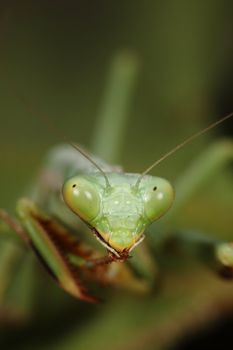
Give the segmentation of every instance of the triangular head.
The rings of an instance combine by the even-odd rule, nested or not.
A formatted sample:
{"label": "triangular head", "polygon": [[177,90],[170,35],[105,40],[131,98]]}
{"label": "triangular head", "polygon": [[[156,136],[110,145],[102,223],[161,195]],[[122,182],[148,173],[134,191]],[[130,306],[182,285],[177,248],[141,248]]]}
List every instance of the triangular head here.
{"label": "triangular head", "polygon": [[109,186],[100,172],[89,174],[75,176],[67,180],[63,187],[63,196],[67,206],[92,228],[97,237],[104,246],[111,252],[119,257],[130,251],[141,242],[144,237],[145,229],[153,222],[166,213],[171,206],[174,198],[174,191],[170,183],[166,180],[162,178],[146,175],[142,179],[138,185],[136,185],[139,175],[128,173],[106,173],[109,182]]}

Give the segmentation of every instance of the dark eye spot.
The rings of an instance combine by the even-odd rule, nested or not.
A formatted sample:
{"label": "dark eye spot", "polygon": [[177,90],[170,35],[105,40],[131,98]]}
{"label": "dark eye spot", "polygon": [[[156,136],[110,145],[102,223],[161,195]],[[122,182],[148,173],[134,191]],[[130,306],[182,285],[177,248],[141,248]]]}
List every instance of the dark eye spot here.
{"label": "dark eye spot", "polygon": [[156,191],[157,189],[157,187],[155,185],[153,188],[153,191]]}
{"label": "dark eye spot", "polygon": [[75,188],[76,186],[76,184],[73,184],[72,187]]}

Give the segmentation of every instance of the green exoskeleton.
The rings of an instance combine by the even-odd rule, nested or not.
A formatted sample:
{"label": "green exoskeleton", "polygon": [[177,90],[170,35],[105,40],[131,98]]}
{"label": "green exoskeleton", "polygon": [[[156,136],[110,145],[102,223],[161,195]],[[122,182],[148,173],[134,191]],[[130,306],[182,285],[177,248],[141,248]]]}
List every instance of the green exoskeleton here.
{"label": "green exoskeleton", "polygon": [[[141,268],[132,263],[130,265],[120,264],[129,258],[132,251],[144,241],[147,228],[165,214],[172,205],[174,198],[174,190],[172,186],[167,180],[153,176],[147,174],[152,168],[180,148],[201,134],[232,116],[231,114],[191,137],[168,153],[141,174],[124,173],[119,167],[110,166],[96,157],[88,155],[76,145],[63,145],[55,147],[47,156],[44,167],[33,187],[34,192],[30,199],[25,198],[18,201],[17,210],[20,222],[10,217],[4,210],[0,210],[0,217],[8,223],[36,253],[61,287],[74,296],[87,301],[94,302],[98,300],[88,292],[82,281],[90,279],[103,283],[109,283],[129,286],[138,290],[145,290],[149,288],[150,282],[142,271],[148,267],[153,270],[150,262],[137,252]],[[189,240],[181,234],[172,238],[178,241],[181,247],[188,247],[191,240],[193,247],[200,248],[203,244],[209,247],[209,264],[226,268],[231,270],[233,265],[233,250],[230,243],[216,242],[201,239],[197,240],[190,236]],[[92,249],[78,237],[83,221],[108,252],[107,256],[101,256],[98,250]]]}
{"label": "green exoskeleton", "polygon": [[110,259],[117,260],[115,259],[125,260],[130,252],[144,239],[144,232],[149,225],[163,215],[170,207],[173,201],[174,195],[172,186],[164,179],[151,176],[146,176],[137,184],[139,174],[121,173],[111,172],[104,176],[101,173],[80,175],[73,176],[64,183],[63,190],[63,197],[68,207],[89,225],[101,243],[112,253]]}

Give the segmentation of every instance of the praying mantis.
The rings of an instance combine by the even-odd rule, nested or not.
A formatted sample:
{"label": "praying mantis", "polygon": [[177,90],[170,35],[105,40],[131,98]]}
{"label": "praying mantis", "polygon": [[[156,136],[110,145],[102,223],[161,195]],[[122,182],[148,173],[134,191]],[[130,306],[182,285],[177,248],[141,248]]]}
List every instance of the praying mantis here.
{"label": "praying mantis", "polygon": [[[22,198],[16,203],[17,218],[12,217],[4,209],[0,209],[0,219],[24,241],[27,246],[33,250],[38,258],[61,288],[76,298],[93,303],[100,301],[86,286],[90,281],[103,286],[110,284],[129,288],[138,292],[146,293],[151,289],[156,278],[155,254],[172,244],[178,250],[189,251],[192,256],[202,261],[221,275],[230,277],[233,271],[233,243],[209,238],[193,234],[185,235],[179,231],[169,234],[169,221],[174,212],[168,213],[175,199],[175,192],[172,185],[167,180],[148,174],[152,169],[181,148],[206,132],[233,117],[231,113],[193,135],[175,147],[141,173],[126,173],[118,166],[111,166],[74,143],[56,146],[48,153],[34,186],[30,197]],[[193,170],[196,175],[194,183],[200,182],[211,172],[224,166],[233,156],[233,145],[231,141],[225,141],[211,147],[201,160],[202,166],[197,162]],[[191,188],[186,186],[184,179],[179,206],[188,200]],[[149,226],[156,237],[148,248],[146,233]],[[92,234],[96,238],[98,245],[87,237]],[[102,246],[107,253],[103,255]]]}

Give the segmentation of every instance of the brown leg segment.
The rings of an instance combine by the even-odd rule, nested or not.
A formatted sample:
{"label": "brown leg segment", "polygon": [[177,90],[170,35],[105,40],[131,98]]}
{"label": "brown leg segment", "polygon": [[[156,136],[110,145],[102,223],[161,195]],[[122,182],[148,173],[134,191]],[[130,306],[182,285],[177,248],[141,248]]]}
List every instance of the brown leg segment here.
{"label": "brown leg segment", "polygon": [[109,251],[108,255],[100,258],[93,259],[89,259],[87,262],[86,266],[91,268],[94,267],[111,264],[113,262],[123,262],[129,258],[128,253],[123,255],[123,256],[118,257],[112,253],[110,252]]}

